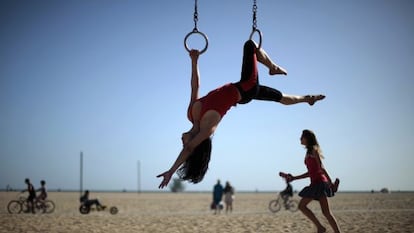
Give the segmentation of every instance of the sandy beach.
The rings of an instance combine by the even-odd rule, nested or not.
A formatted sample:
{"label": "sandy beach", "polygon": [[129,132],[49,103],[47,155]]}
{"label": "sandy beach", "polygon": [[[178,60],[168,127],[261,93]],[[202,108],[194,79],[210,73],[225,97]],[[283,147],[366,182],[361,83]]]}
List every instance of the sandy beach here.
{"label": "sandy beach", "polygon": [[[236,193],[233,212],[228,214],[224,212],[216,216],[209,208],[211,193],[92,193],[90,197],[97,197],[107,206],[116,206],[119,210],[118,214],[112,216],[108,211],[92,212],[86,216],[79,213],[79,193],[73,192],[50,192],[48,197],[56,203],[55,211],[50,214],[39,213],[35,214],[8,214],[7,205],[10,200],[17,198],[19,194],[15,192],[0,192],[0,199],[0,232],[49,232],[58,233],[81,232],[158,232],[185,233],[204,232],[269,232],[292,233],[311,233],[316,231],[312,224],[298,211],[293,213],[283,209],[276,213],[271,213],[268,209],[268,202],[275,198],[277,194],[267,193]],[[334,197],[330,199],[331,208],[343,232],[365,232],[392,233],[403,232],[410,233],[414,232],[414,193],[394,193],[388,194],[372,193],[339,193]],[[329,227],[320,210],[318,202],[314,202],[310,206],[322,220],[329,232],[333,232]],[[295,199],[300,199],[295,194]]]}

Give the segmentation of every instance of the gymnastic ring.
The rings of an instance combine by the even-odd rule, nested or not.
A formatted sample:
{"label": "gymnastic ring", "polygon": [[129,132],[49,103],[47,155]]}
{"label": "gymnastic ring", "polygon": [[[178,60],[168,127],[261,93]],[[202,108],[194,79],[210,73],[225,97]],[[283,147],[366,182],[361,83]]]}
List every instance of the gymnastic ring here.
{"label": "gymnastic ring", "polygon": [[259,35],[259,42],[258,49],[260,49],[262,44],[262,34],[260,30],[255,28],[256,29],[253,29],[250,35],[249,39],[252,40],[254,34],[256,31]]}
{"label": "gymnastic ring", "polygon": [[187,39],[193,34],[200,34],[204,39],[206,43],[204,48],[200,51],[200,54],[204,53],[207,50],[208,46],[208,38],[205,34],[201,32],[196,29],[195,29],[189,33],[185,36],[184,42],[184,46],[187,51],[189,52],[191,51],[188,46],[187,43]]}

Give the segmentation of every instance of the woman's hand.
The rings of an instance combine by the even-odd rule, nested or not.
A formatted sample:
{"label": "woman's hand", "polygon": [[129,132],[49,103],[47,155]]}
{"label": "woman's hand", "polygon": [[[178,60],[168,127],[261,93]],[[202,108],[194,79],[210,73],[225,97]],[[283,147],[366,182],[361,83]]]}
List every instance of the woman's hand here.
{"label": "woman's hand", "polygon": [[198,50],[191,50],[190,53],[189,53],[192,60],[194,62],[198,61],[198,60],[200,53]]}
{"label": "woman's hand", "polygon": [[289,173],[279,172],[279,176],[280,176],[286,179],[287,182],[291,182],[293,180],[293,176]]}
{"label": "woman's hand", "polygon": [[172,173],[169,169],[169,171],[167,171],[157,176],[157,178],[162,177],[163,177],[163,179],[159,186],[160,189],[162,189],[167,186],[173,174],[173,171]]}

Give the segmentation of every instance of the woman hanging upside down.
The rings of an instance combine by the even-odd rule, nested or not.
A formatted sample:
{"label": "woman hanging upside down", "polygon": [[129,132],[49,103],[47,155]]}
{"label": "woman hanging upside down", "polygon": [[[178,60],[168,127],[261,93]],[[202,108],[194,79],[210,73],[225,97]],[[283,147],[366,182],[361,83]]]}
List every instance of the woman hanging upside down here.
{"label": "woman hanging upside down", "polygon": [[183,148],[171,168],[156,177],[164,177],[158,188],[163,188],[168,185],[171,178],[175,171],[181,179],[194,183],[200,182],[203,178],[207,170],[211,152],[211,136],[215,131],[221,119],[229,109],[237,104],[244,104],[249,103],[252,99],[279,102],[285,105],[295,104],[304,102],[312,106],[316,102],[325,98],[325,95],[310,95],[302,96],[286,95],[275,89],[265,86],[259,84],[258,76],[257,61],[269,68],[269,75],[287,75],[286,71],[271,60],[265,51],[257,46],[252,40],[248,40],[244,45],[242,72],[240,81],[235,83],[229,83],[210,92],[204,97],[199,98],[199,79],[198,60],[200,52],[196,50],[191,50],[190,55],[192,63],[191,90],[191,98],[188,109],[188,118],[193,124],[192,128],[187,132],[182,135]]}

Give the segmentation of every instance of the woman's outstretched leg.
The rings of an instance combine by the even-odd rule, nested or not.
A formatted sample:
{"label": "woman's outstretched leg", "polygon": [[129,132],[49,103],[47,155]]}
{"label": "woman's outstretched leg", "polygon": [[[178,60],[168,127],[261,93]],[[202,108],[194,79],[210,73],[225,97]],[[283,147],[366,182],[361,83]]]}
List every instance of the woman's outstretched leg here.
{"label": "woman's outstretched leg", "polygon": [[302,96],[290,95],[286,95],[284,93],[280,101],[280,103],[281,103],[285,105],[290,105],[300,103],[307,103],[312,106],[313,105],[318,101],[322,100],[326,97],[323,95],[308,95]]}
{"label": "woman's outstretched leg", "polygon": [[318,101],[323,99],[326,97],[323,95],[307,95],[303,96],[295,95],[290,95],[282,94],[280,91],[270,87],[260,85],[256,95],[252,98],[258,100],[270,101],[279,102],[282,104],[287,105],[291,105],[301,103],[307,103],[312,106],[313,105]]}

